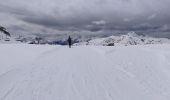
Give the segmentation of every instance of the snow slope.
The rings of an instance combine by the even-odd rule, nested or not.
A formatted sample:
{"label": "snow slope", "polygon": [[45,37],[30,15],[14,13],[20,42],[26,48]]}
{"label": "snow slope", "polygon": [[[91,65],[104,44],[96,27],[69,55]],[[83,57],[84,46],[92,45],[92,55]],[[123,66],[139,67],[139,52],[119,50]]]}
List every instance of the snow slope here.
{"label": "snow slope", "polygon": [[0,44],[0,100],[170,100],[170,45],[155,45],[139,46],[117,47],[88,46],[76,46],[70,49],[65,46],[51,46],[47,45],[43,46],[38,45],[18,44]]}

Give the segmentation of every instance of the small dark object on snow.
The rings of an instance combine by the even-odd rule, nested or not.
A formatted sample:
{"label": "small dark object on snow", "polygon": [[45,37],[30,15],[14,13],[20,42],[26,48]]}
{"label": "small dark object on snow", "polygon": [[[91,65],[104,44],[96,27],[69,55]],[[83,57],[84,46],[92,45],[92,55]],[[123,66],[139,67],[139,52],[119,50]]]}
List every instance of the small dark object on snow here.
{"label": "small dark object on snow", "polygon": [[71,48],[72,42],[72,40],[70,36],[69,36],[68,40],[69,48]]}
{"label": "small dark object on snow", "polygon": [[106,46],[115,46],[115,44],[113,43],[111,43]]}

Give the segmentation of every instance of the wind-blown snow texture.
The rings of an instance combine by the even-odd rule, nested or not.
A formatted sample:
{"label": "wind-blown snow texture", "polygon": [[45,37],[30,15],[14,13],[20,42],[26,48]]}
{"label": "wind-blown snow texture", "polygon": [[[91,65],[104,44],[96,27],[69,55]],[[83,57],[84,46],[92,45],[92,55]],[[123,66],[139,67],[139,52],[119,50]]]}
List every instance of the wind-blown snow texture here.
{"label": "wind-blown snow texture", "polygon": [[70,49],[64,46],[43,46],[20,44],[1,44],[0,47],[0,100],[170,100],[170,45],[155,45],[139,46],[117,47],[87,46],[76,46]]}

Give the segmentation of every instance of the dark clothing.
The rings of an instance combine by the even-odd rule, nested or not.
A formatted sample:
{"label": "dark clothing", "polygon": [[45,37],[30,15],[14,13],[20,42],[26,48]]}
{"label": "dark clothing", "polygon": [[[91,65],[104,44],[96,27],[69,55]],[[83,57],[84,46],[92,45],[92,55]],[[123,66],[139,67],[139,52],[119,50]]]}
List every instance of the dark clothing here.
{"label": "dark clothing", "polygon": [[72,40],[70,36],[69,36],[68,40],[69,48],[71,48],[72,42]]}

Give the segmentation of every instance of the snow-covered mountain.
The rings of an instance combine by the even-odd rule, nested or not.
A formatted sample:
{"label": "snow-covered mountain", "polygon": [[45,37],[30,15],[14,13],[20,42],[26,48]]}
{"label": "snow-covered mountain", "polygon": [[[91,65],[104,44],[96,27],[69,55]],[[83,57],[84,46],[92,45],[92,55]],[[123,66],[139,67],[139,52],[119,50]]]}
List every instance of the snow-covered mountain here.
{"label": "snow-covered mountain", "polygon": [[[67,42],[68,36],[71,36],[73,44],[74,43],[78,43],[90,40],[94,38],[95,37],[97,36],[93,35],[89,35],[73,34],[69,34],[71,35],[65,34],[12,34],[12,36],[11,37],[7,37],[3,34],[0,34],[0,43],[20,43],[35,44],[44,44],[59,45],[67,45]],[[99,35],[98,37],[100,37]],[[1,38],[2,36],[2,40]]]}
{"label": "snow-covered mountain", "polygon": [[[115,36],[108,36],[110,37],[104,36],[86,35],[76,34],[72,34],[71,36],[73,45],[97,45],[108,46],[112,46],[116,45],[117,46],[121,45],[125,46],[132,45],[138,45],[155,44],[161,44],[170,43],[170,39],[162,38],[154,38],[142,35],[139,35],[134,32],[131,32],[125,35]],[[20,43],[37,44],[43,44],[60,45],[67,45],[67,40],[69,35],[67,34],[55,34],[51,35],[47,34],[43,34],[25,35],[12,35],[11,37],[7,37],[3,34],[0,34],[0,43]]]}
{"label": "snow-covered mountain", "polygon": [[17,41],[13,38],[15,37],[10,37],[6,35],[1,32],[0,33],[0,43],[16,43]]}
{"label": "snow-covered mountain", "polygon": [[170,40],[165,38],[154,38],[146,36],[136,34],[135,32],[131,32],[125,35],[117,36],[112,36],[104,38],[99,38],[84,42],[75,44],[76,45],[100,45],[107,46],[122,45],[126,45],[124,46],[131,45],[140,45],[153,44],[157,44],[170,43]]}

